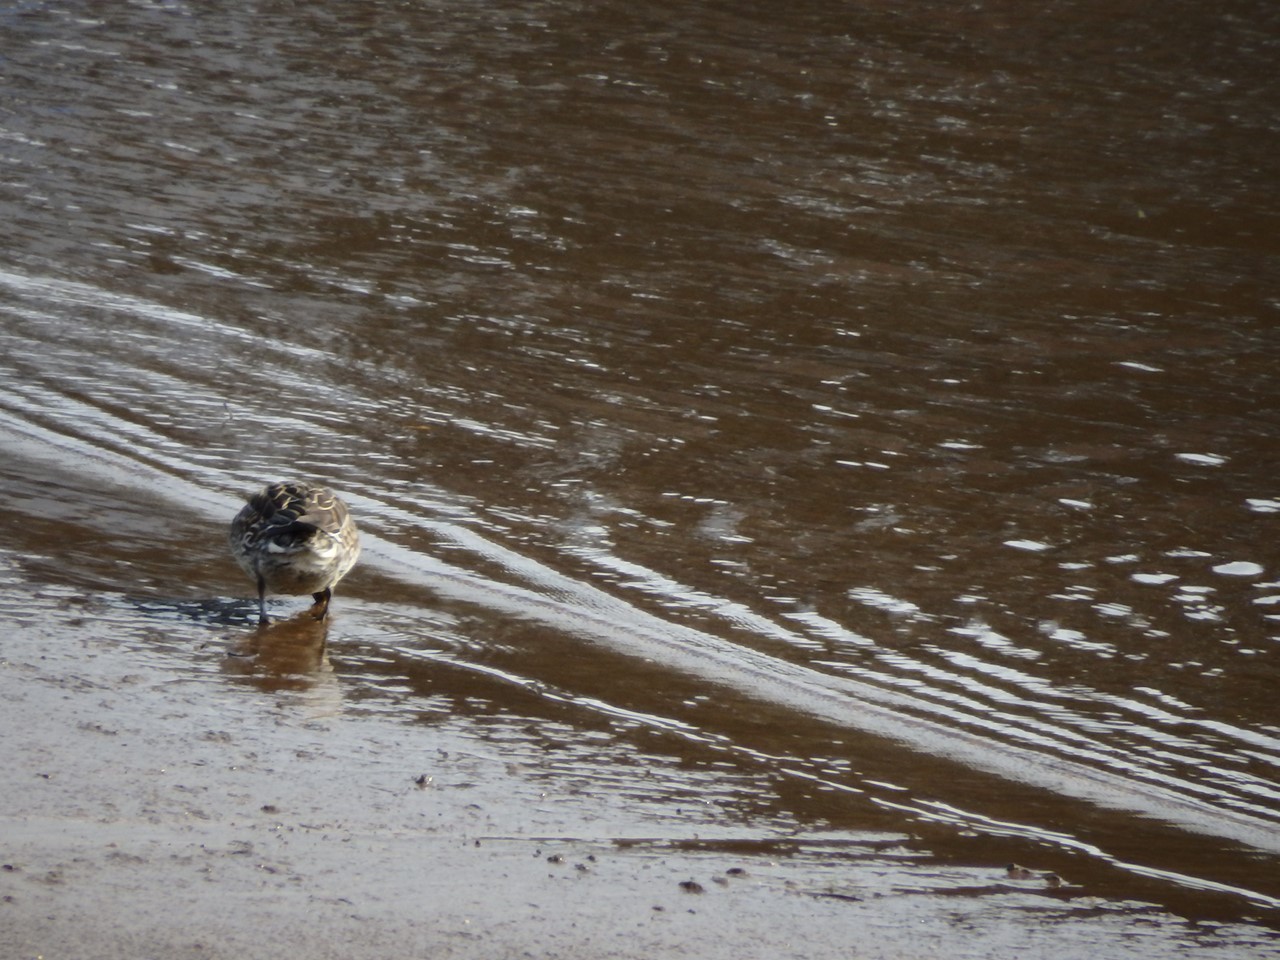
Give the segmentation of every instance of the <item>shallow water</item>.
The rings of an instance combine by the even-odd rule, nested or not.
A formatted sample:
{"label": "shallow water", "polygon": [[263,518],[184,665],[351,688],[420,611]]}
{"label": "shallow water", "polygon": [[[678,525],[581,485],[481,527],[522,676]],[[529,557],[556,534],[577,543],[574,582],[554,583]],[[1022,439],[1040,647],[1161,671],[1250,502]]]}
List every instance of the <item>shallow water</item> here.
{"label": "shallow water", "polygon": [[[28,580],[104,603],[158,671],[204,670],[165,625],[203,624],[230,684],[254,683],[275,697],[309,689],[329,707],[405,718],[512,717],[495,742],[528,761],[569,769],[603,737],[667,758],[652,797],[698,796],[747,829],[911,834],[938,864],[1034,863],[1091,895],[1157,904],[1189,918],[1275,922],[1280,904],[1280,726],[1274,704],[1280,634],[1274,324],[1277,296],[1274,68],[1280,21],[1270,5],[1009,7],[774,5],[433,5],[133,5],[104,17],[94,5],[32,4],[3,15],[0,204],[7,225],[0,279],[0,474],[7,553]],[[223,528],[243,491],[291,474],[325,478],[346,496],[367,534],[366,560],[338,592],[323,671],[307,638],[251,650],[252,591],[225,555]]]}

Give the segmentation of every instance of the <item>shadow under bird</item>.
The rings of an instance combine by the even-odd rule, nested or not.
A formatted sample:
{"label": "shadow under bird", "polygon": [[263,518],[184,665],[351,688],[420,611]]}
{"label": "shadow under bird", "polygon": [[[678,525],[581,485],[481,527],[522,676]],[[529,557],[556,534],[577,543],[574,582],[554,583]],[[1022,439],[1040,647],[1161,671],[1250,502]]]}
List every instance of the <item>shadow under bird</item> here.
{"label": "shadow under bird", "polygon": [[267,593],[290,595],[311,594],[316,604],[312,611],[317,620],[326,618],[333,587],[352,569],[360,553],[358,530],[346,506],[329,488],[301,481],[273,483],[252,496],[231,523],[228,542],[236,562],[257,583],[260,623],[269,623],[264,600]]}

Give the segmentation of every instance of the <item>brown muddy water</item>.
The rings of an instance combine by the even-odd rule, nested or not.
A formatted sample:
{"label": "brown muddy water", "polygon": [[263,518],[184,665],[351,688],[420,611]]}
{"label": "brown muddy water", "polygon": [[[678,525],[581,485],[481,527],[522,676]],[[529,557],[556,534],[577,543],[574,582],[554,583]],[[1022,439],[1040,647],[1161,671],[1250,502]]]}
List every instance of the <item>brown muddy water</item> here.
{"label": "brown muddy water", "polygon": [[[349,736],[403,751],[405,779],[437,741],[511,760],[477,776],[492,804],[543,777],[574,784],[575,808],[613,810],[603,824],[581,811],[534,819],[538,829],[583,844],[704,842],[760,873],[838,873],[849,904],[884,899],[888,942],[914,957],[904,896],[953,919],[930,952],[970,955],[969,917],[1010,950],[1034,941],[1054,956],[1171,956],[1217,947],[1220,956],[1280,955],[1280,482],[1277,478],[1280,11],[1271,3],[1196,4],[442,3],[25,3],[0,11],[0,507],[5,663],[79,671],[86,643],[150,679],[129,709],[194,730],[270,715],[308,744],[317,710]],[[366,535],[364,561],[338,590],[328,628],[257,634],[252,588],[226,555],[225,527],[244,492],[293,475],[327,480],[347,498]],[[827,924],[804,956],[859,955],[836,907],[819,918],[781,911],[778,923]],[[25,762],[42,715],[4,703],[6,767]],[[333,803],[358,809],[362,752],[342,753]],[[752,954],[718,935],[699,943],[708,956]],[[35,800],[0,814],[12,831],[35,816]],[[515,817],[496,830],[513,843],[532,829]],[[125,814],[80,811],[119,830]],[[1031,866],[1033,879],[1005,877],[1009,861]]]}

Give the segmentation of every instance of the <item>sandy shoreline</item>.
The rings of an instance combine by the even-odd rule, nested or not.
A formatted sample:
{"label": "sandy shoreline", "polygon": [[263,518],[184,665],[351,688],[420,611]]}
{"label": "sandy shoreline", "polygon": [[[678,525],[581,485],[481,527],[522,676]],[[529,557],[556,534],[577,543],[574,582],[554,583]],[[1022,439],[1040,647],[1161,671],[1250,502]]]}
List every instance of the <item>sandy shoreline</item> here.
{"label": "sandy shoreline", "polygon": [[[16,584],[1,612],[0,704],[4,713],[0,914],[9,957],[156,958],[432,958],[852,957],[871,958],[1038,956],[1180,956],[1179,937],[1206,932],[1154,908],[1004,882],[995,864],[939,875],[936,863],[915,874],[919,853],[895,836],[789,837],[718,816],[714,802],[656,803],[566,772],[550,772],[463,722],[423,723],[368,713],[344,699],[340,672],[305,643],[244,646],[245,629],[157,618],[109,599],[88,601],[67,588]],[[1259,957],[1256,929],[1217,929],[1218,956]],[[1148,939],[1132,937],[1136,913]]]}
{"label": "sandy shoreline", "polygon": [[[85,621],[50,632],[29,627],[13,632],[0,676],[0,692],[8,715],[1,915],[14,956],[219,958],[283,953],[301,957],[653,956],[693,949],[710,956],[737,954],[748,944],[774,955],[831,955],[857,900],[797,893],[775,860],[717,852],[713,841],[693,842],[706,826],[655,839],[615,798],[548,794],[483,746],[431,728],[342,715],[322,692],[274,701],[202,683],[153,676]],[[900,956],[900,949],[870,944],[859,956]],[[619,840],[625,827],[642,834]]]}

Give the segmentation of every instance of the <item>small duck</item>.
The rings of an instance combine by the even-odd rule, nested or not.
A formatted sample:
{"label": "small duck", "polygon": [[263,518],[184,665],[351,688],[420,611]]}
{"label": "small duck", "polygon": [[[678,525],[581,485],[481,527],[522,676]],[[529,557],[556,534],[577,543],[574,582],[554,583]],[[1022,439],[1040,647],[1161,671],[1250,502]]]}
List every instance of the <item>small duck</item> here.
{"label": "small duck", "polygon": [[1015,880],[1023,880],[1040,879],[1050,888],[1061,888],[1067,883],[1059,874],[1051,872],[1037,874],[1035,871],[1016,863],[1010,863],[1005,868],[1007,878]]}
{"label": "small duck", "polygon": [[315,602],[313,613],[318,621],[326,618],[333,587],[351,570],[360,553],[358,530],[345,504],[328,488],[302,481],[273,483],[251,497],[231,523],[229,534],[230,551],[238,564],[258,585],[260,623],[269,623],[264,601],[267,592],[290,595],[311,594]]}

